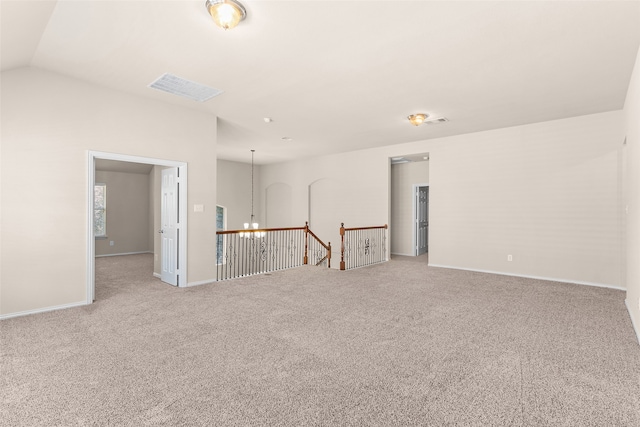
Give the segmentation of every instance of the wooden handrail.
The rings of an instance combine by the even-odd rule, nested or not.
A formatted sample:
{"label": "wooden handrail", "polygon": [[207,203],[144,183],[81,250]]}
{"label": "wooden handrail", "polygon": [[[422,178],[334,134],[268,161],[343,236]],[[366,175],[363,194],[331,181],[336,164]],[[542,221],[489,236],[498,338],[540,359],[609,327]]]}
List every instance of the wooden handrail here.
{"label": "wooden handrail", "polygon": [[327,260],[327,267],[331,269],[331,263],[330,265],[331,257],[331,245],[328,241],[328,245],[324,245],[324,243],[318,239],[318,242],[322,244],[322,246],[324,246],[327,251],[326,255],[316,263],[316,266],[320,265],[323,261]]}
{"label": "wooden handrail", "polygon": [[275,228],[253,229],[230,230],[218,231],[217,230],[216,234],[231,234],[248,233],[259,232],[280,231],[303,230],[308,229],[305,227],[293,227],[289,228]]}
{"label": "wooden handrail", "polygon": [[308,233],[312,235],[325,249],[329,250],[331,246],[329,241],[328,244],[324,244],[311,230],[308,230]]}
{"label": "wooden handrail", "polygon": [[344,223],[342,223],[341,228],[342,229],[343,229],[346,231],[365,230],[374,229],[387,229],[388,227],[388,225],[386,224],[382,226],[376,226],[362,227],[344,228]]}
{"label": "wooden handrail", "polygon": [[329,269],[331,265],[330,263],[331,259],[331,245],[329,241],[326,245],[313,231],[311,231],[308,226],[308,222],[305,222],[305,234],[307,235],[305,239],[305,264],[309,263],[308,262],[307,253],[308,255],[308,237],[309,233],[313,238],[315,238],[318,243],[324,247],[327,251],[326,255],[315,264],[317,266],[321,264],[325,260],[327,260],[327,265]]}

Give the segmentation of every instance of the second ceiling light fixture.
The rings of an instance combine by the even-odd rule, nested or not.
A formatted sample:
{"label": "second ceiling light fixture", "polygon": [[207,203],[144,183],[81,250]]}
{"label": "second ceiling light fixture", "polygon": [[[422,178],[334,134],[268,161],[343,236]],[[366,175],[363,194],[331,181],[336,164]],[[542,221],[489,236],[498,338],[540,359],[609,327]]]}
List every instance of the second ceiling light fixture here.
{"label": "second ceiling light fixture", "polygon": [[424,123],[428,116],[429,115],[422,113],[418,113],[420,114],[414,114],[407,117],[411,124],[415,126],[418,126]]}

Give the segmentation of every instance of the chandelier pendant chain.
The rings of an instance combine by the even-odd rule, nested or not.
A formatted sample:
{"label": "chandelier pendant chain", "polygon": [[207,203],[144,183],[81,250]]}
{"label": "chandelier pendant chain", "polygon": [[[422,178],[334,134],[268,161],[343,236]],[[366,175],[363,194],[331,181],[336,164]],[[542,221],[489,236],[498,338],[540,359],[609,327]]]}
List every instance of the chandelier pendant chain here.
{"label": "chandelier pendant chain", "polygon": [[254,221],[254,154],[255,150],[252,149],[251,152],[252,152],[251,167],[251,222],[253,225]]}

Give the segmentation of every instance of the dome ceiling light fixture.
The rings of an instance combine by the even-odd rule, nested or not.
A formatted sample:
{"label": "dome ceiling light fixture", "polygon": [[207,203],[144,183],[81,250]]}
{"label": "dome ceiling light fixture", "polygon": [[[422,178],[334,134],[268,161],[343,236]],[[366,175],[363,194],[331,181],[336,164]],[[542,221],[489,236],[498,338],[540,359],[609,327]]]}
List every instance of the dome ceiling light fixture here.
{"label": "dome ceiling light fixture", "polygon": [[427,118],[429,117],[428,114],[420,113],[416,114],[414,114],[407,117],[411,124],[415,126],[418,126],[424,123]]}
{"label": "dome ceiling light fixture", "polygon": [[246,18],[246,10],[242,4],[235,0],[206,0],[205,5],[215,24],[219,27],[225,30],[231,29],[238,25],[238,23]]}

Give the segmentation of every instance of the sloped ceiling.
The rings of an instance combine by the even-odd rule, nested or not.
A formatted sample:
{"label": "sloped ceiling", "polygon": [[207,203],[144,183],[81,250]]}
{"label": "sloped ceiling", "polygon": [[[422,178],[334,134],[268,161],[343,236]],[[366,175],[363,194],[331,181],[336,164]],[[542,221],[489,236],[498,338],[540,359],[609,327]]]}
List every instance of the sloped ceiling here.
{"label": "sloped ceiling", "polygon": [[[122,91],[206,112],[218,117],[218,154],[221,159],[247,162],[250,158],[249,149],[256,149],[256,163],[261,164],[323,154],[407,142],[621,109],[640,42],[640,1],[293,1],[243,0],[249,16],[236,28],[227,32],[214,27],[202,1],[1,1],[1,66],[3,71],[26,66],[38,67]],[[147,85],[166,72],[225,91],[222,95],[201,103],[150,89]],[[450,122],[435,126],[411,127],[405,116],[419,112],[450,118]],[[264,116],[274,120],[265,124]]]}

